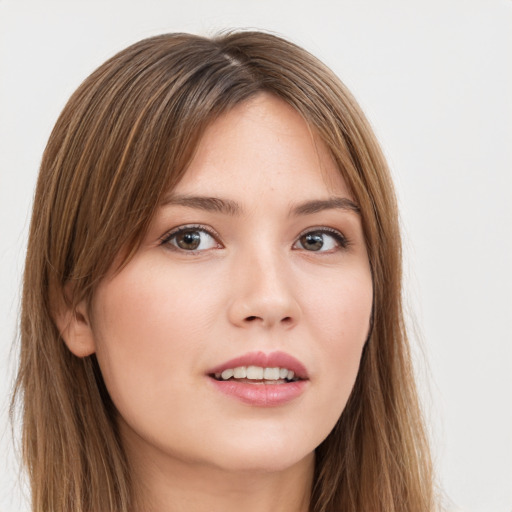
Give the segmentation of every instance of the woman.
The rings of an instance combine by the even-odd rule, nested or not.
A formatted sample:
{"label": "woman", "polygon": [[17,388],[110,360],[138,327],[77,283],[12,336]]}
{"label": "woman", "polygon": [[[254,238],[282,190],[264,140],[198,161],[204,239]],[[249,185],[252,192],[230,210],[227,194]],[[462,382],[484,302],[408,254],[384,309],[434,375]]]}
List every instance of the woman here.
{"label": "woman", "polygon": [[365,118],[349,92],[327,68],[303,49],[273,35],[242,31],[209,39],[185,34],[170,34],[144,40],[119,53],[96,70],[75,92],[57,122],[44,155],[36,193],[25,272],[21,326],[22,351],[16,394],[23,399],[23,450],[32,485],[33,510],[72,511],[278,510],[283,511],[428,511],[434,508],[430,460],[415,390],[401,306],[401,256],[395,197],[386,164]]}

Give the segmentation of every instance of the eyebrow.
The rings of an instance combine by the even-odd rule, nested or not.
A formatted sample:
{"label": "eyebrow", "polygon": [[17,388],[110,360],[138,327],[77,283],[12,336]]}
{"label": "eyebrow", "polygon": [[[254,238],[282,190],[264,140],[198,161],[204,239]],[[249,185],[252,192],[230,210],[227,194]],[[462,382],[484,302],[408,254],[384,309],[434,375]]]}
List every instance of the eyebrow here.
{"label": "eyebrow", "polygon": [[325,200],[313,200],[304,202],[297,205],[292,209],[292,215],[307,215],[330,209],[339,209],[351,211],[360,214],[360,209],[358,205],[350,199],[343,197],[333,197]]}
{"label": "eyebrow", "polygon": [[164,206],[169,206],[176,205],[213,212],[218,212],[234,216],[242,213],[242,207],[235,201],[215,197],[199,196],[177,195],[172,195],[165,198],[162,204]]}
{"label": "eyebrow", "polygon": [[[240,204],[235,201],[216,197],[200,196],[176,195],[171,195],[164,199],[162,206],[168,206],[177,205],[212,212],[216,212],[235,216],[243,213],[243,209]],[[360,208],[355,202],[345,197],[333,197],[331,198],[306,201],[293,206],[290,212],[291,216],[309,215],[331,209],[338,209],[360,213]]]}

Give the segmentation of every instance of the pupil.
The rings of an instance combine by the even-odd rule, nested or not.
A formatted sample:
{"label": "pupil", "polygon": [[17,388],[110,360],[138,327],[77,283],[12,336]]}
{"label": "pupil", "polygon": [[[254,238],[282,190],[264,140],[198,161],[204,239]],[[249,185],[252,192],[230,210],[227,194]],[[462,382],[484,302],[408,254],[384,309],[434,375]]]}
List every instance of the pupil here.
{"label": "pupil", "polygon": [[184,249],[193,250],[197,248],[200,244],[200,235],[198,231],[194,231],[190,232],[181,233],[177,238],[177,244],[180,248]]}
{"label": "pupil", "polygon": [[310,233],[304,236],[303,235],[301,242],[304,248],[314,251],[317,251],[321,249],[323,245],[323,238],[321,234],[314,234]]}

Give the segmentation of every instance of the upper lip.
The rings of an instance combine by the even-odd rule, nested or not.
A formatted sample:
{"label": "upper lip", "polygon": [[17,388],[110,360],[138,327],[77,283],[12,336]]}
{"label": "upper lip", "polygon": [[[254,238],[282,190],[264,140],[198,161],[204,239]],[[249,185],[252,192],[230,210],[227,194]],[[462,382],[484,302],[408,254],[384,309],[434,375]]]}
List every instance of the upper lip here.
{"label": "upper lip", "polygon": [[279,351],[269,353],[265,353],[260,351],[250,352],[222,363],[209,370],[207,373],[213,375],[217,373],[222,373],[224,370],[244,366],[253,366],[275,368],[273,367],[286,368],[294,372],[295,376],[301,379],[307,379],[307,371],[305,367],[299,360],[287,353]]}

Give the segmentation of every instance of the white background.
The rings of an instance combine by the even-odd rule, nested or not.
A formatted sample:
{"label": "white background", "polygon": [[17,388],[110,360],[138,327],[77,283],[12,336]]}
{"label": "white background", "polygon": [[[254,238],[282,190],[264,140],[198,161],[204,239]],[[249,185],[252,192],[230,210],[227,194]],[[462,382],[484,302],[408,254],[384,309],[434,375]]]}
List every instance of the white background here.
{"label": "white background", "polygon": [[0,0],[0,475],[0,512],[27,512],[29,503],[21,488],[7,420],[7,404],[16,358],[9,355],[16,325],[20,283],[29,219],[30,205],[41,155],[53,124],[70,94],[92,70],[120,49],[141,38],[163,32],[180,31],[209,34],[226,27],[250,27],[275,31],[302,45],[329,64],[355,94],[377,132],[395,177],[402,214],[406,254],[406,297],[419,332],[413,340],[441,486],[454,503],[447,509],[468,512],[512,512],[512,324],[512,231],[512,0],[314,0],[274,0],[100,1]]}

